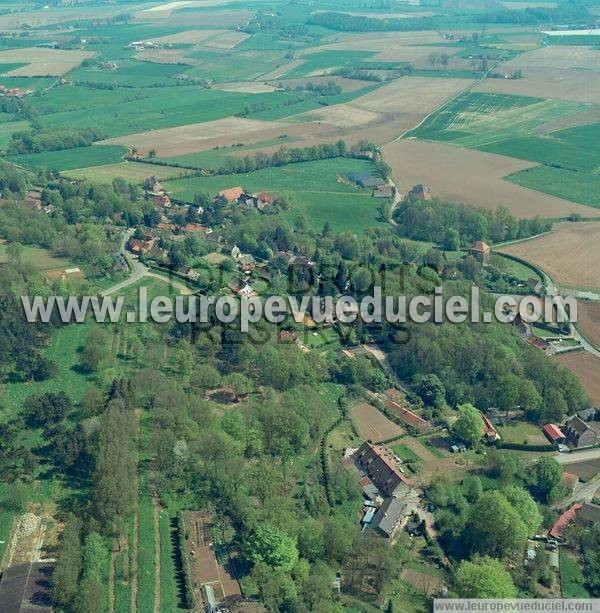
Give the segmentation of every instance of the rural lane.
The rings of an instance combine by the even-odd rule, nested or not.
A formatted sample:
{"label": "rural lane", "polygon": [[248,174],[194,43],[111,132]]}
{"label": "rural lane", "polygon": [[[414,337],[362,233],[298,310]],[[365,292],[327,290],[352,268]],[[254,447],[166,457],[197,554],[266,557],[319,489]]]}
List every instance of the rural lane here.
{"label": "rural lane", "polygon": [[190,295],[194,292],[186,285],[173,279],[159,273],[152,271],[136,257],[133,256],[127,252],[126,246],[129,239],[133,233],[132,229],[124,233],[120,248],[120,253],[126,262],[131,272],[128,278],[107,288],[100,292],[101,296],[106,297],[131,285],[137,282],[143,278],[151,277],[160,279],[170,284],[184,295]]}
{"label": "rural lane", "polygon": [[564,465],[586,462],[592,460],[600,459],[600,448],[593,448],[588,450],[568,453],[560,453],[554,456],[556,460],[559,464]]}

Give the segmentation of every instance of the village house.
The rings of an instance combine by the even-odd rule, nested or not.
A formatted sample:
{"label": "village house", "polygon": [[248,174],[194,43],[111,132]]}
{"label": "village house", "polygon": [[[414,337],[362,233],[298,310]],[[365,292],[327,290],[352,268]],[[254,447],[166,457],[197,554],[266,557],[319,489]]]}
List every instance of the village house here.
{"label": "village house", "polygon": [[480,413],[484,423],[484,437],[487,443],[493,443],[497,441],[501,438],[498,432],[490,420],[485,414],[480,411]]}
{"label": "village house", "polygon": [[237,278],[233,278],[228,284],[228,288],[237,296],[241,298],[247,298],[254,297],[258,295],[254,289],[247,283]]}
{"label": "village house", "polygon": [[154,247],[156,243],[155,239],[150,238],[149,240],[137,239],[132,237],[129,241],[128,245],[131,252],[138,255],[142,255],[146,254]]}
{"label": "village house", "polygon": [[406,502],[394,497],[388,497],[375,513],[370,523],[370,527],[386,538],[393,539],[394,537],[401,528],[408,518]]}
{"label": "village house", "polygon": [[577,448],[592,446],[598,442],[599,438],[598,432],[588,424],[581,419],[576,414],[566,421],[561,430],[565,433],[565,439],[567,444],[572,447]]}
{"label": "village house", "polygon": [[218,195],[221,198],[225,199],[228,203],[232,203],[237,202],[244,194],[244,190],[240,185],[235,187],[226,189],[219,192]]}
{"label": "village house", "polygon": [[172,206],[171,201],[169,197],[165,192],[161,194],[151,194],[151,201],[153,205],[158,207],[169,208]]}
{"label": "village house", "polygon": [[316,265],[316,263],[305,256],[288,252],[283,252],[279,251],[274,254],[273,260],[279,259],[283,260],[288,267],[306,268],[313,269]]}
{"label": "village house", "polygon": [[488,244],[481,240],[477,240],[469,249],[469,255],[473,256],[477,260],[480,262],[485,262],[489,258],[491,250]]}
{"label": "village house", "polygon": [[589,527],[596,523],[600,522],[600,505],[586,502],[582,503],[576,502],[560,516],[549,531],[549,535],[556,539],[562,537],[564,531],[571,523],[576,522],[585,527]]}
{"label": "village house", "polygon": [[356,464],[359,469],[363,470],[379,491],[384,496],[391,496],[410,491],[410,482],[402,473],[397,465],[397,461],[394,455],[383,446],[373,445],[366,440],[356,452],[354,458]]}
{"label": "village house", "polygon": [[432,199],[432,195],[431,195],[429,187],[423,184],[417,184],[410,190],[408,194],[409,198],[413,199],[422,200],[428,201]]}
{"label": "village house", "polygon": [[237,263],[238,267],[242,272],[249,273],[253,271],[256,267],[256,262],[254,257],[250,254],[240,254],[237,258]]}

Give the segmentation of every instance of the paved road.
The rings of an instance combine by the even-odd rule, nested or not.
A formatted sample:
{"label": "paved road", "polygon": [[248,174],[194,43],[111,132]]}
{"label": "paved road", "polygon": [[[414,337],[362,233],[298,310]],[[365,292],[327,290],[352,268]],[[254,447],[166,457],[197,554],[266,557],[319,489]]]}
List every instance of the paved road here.
{"label": "paved road", "polygon": [[565,508],[570,506],[575,502],[591,502],[600,487],[600,475],[596,475],[586,483],[579,486],[573,494],[555,504],[555,508]]}
{"label": "paved road", "polygon": [[129,230],[124,233],[120,248],[120,253],[127,263],[130,270],[130,275],[126,279],[107,288],[100,292],[100,296],[108,296],[129,286],[139,281],[143,278],[151,277],[160,279],[170,284],[184,295],[190,295],[194,293],[187,285],[165,275],[152,271],[136,257],[130,254],[125,247],[134,230]]}
{"label": "paved road", "polygon": [[600,448],[593,448],[588,450],[568,453],[562,453],[556,454],[555,458],[559,464],[564,465],[580,463],[598,459],[600,461]]}

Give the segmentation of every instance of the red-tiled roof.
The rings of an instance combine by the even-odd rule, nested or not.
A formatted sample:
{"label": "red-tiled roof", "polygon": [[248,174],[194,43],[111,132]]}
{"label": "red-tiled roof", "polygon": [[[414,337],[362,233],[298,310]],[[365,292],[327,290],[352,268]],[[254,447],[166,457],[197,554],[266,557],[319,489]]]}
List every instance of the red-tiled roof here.
{"label": "red-tiled roof", "polygon": [[559,427],[554,424],[549,423],[543,426],[543,430],[546,435],[549,438],[554,441],[560,439],[565,439],[565,434],[561,431]]}
{"label": "red-tiled roof", "polygon": [[428,422],[409,410],[389,398],[386,402],[386,407],[392,411],[406,423],[411,426],[421,431],[429,430],[432,426]]}
{"label": "red-tiled roof", "polygon": [[584,506],[579,503],[574,503],[571,507],[560,516],[553,526],[549,532],[551,537],[558,538],[564,530],[575,518],[580,509]]}
{"label": "red-tiled roof", "polygon": [[240,198],[244,194],[243,189],[240,185],[235,187],[231,188],[220,191],[218,194],[230,202],[232,202]]}

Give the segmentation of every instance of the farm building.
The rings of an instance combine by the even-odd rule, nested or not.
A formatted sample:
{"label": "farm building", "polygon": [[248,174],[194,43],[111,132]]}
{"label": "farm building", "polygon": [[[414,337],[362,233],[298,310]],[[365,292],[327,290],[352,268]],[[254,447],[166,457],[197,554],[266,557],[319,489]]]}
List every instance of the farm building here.
{"label": "farm building", "polygon": [[142,255],[147,253],[155,246],[156,242],[154,239],[145,240],[133,238],[131,238],[128,243],[130,251],[135,254]]}
{"label": "farm building", "polygon": [[568,525],[575,521],[584,526],[588,527],[596,523],[600,522],[600,505],[586,502],[584,503],[575,503],[561,515],[549,531],[549,535],[555,538],[559,538],[562,534]]}
{"label": "farm building", "polygon": [[568,419],[562,428],[565,434],[566,443],[573,447],[578,448],[591,446],[597,443],[599,438],[597,431],[577,416],[575,415]]}
{"label": "farm building", "polygon": [[386,184],[384,180],[378,177],[373,176],[371,172],[366,171],[361,173],[352,173],[347,175],[350,180],[355,183],[361,187],[366,188],[377,188]]}
{"label": "farm building", "polygon": [[388,397],[385,402],[385,406],[401,419],[409,426],[421,432],[425,432],[432,429],[432,427],[430,423],[404,407],[394,400]]}
{"label": "farm building", "polygon": [[373,192],[373,197],[378,198],[392,198],[395,193],[393,186],[389,185],[383,185],[375,188]]}
{"label": "farm building", "polygon": [[165,193],[160,194],[152,194],[152,204],[157,207],[170,208],[171,206],[171,202],[169,196]]}
{"label": "farm building", "polygon": [[52,570],[52,565],[45,562],[29,562],[6,568],[2,573],[0,584],[0,611],[7,613],[31,612],[42,613],[51,611],[51,588],[50,577]]}
{"label": "farm building", "polygon": [[401,473],[399,468],[393,455],[382,446],[372,445],[369,442],[365,441],[358,450],[355,455],[355,462],[359,468],[365,471],[369,478],[382,494],[386,496],[392,496],[400,492],[407,492],[410,488],[410,483],[406,477]]}
{"label": "farm building", "polygon": [[551,443],[559,444],[565,442],[565,435],[559,427],[554,424],[549,423],[549,424],[544,425],[542,429],[545,435]]}
{"label": "farm building", "polygon": [[490,255],[490,248],[488,244],[481,240],[477,240],[469,249],[469,254],[479,261],[482,262],[486,261]]}
{"label": "farm building", "polygon": [[383,536],[387,538],[393,538],[398,531],[402,526],[403,522],[407,517],[407,504],[399,499],[391,497],[386,499],[376,512],[371,522],[371,527]]}
{"label": "farm building", "polygon": [[423,184],[416,184],[409,192],[409,198],[413,199],[422,200],[428,201],[432,199],[432,195],[428,186]]}

